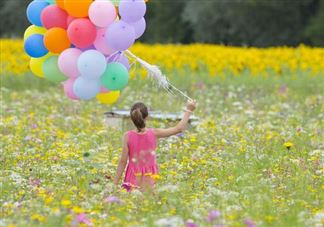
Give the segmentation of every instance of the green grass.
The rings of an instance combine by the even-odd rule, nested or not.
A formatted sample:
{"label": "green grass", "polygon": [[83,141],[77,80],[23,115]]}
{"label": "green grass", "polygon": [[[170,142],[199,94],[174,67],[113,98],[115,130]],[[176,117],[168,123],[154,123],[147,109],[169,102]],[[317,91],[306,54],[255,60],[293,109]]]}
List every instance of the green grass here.
{"label": "green grass", "polygon": [[[198,100],[199,106],[196,113],[200,118],[199,126],[185,133],[184,137],[174,137],[160,141],[157,153],[161,176],[154,195],[113,191],[112,182],[108,177],[114,177],[120,150],[121,131],[106,127],[103,113],[114,107],[101,105],[94,101],[87,102],[71,101],[65,98],[61,88],[30,75],[1,77],[1,136],[2,140],[1,171],[1,217],[3,225],[30,226],[69,226],[76,216],[80,207],[89,219],[97,226],[156,226],[164,222],[174,226],[182,226],[189,218],[200,226],[212,226],[219,223],[228,226],[245,226],[244,221],[248,218],[261,226],[311,226],[321,222],[318,217],[323,206],[323,149],[324,76],[313,77],[306,74],[262,77],[254,77],[246,75],[209,78],[203,72],[196,74],[179,74],[175,73],[169,76],[173,83]],[[147,103],[151,109],[176,112],[181,111],[185,101],[178,97],[174,97],[155,87],[152,82],[137,79],[131,81],[114,108],[129,108],[137,99]],[[111,194],[123,200],[122,204],[105,204],[104,199]],[[206,220],[210,210],[220,210],[221,216],[210,223]],[[153,127],[164,127],[166,122],[148,122]],[[283,144],[289,141],[295,145],[290,149],[285,148]],[[70,201],[71,205],[62,204],[62,200]]]}

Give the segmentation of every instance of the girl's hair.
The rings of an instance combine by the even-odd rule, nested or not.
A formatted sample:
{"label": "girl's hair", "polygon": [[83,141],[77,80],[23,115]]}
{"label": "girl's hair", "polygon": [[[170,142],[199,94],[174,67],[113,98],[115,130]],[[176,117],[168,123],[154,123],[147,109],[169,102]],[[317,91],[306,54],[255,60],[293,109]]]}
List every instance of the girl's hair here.
{"label": "girl's hair", "polygon": [[138,102],[133,105],[130,112],[131,119],[134,124],[139,132],[146,127],[145,120],[145,119],[148,115],[148,110],[145,104],[144,103]]}

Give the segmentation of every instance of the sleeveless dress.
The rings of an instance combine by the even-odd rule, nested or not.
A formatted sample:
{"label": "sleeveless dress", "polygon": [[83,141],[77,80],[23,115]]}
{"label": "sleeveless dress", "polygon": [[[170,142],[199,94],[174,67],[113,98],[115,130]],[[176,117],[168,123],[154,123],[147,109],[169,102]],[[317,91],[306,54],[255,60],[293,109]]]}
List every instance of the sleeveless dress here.
{"label": "sleeveless dress", "polygon": [[153,186],[155,183],[154,179],[152,175],[158,174],[158,168],[156,160],[156,156],[155,152],[157,145],[157,140],[153,129],[149,128],[145,133],[141,134],[134,131],[127,131],[128,143],[128,149],[129,155],[128,162],[123,185],[122,185],[128,192],[135,188],[140,188],[146,185]]}

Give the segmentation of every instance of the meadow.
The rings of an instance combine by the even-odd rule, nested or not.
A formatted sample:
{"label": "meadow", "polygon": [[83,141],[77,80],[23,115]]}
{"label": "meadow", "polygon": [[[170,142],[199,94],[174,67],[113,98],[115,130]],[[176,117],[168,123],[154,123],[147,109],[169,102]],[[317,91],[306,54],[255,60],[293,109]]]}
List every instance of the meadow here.
{"label": "meadow", "polygon": [[[157,153],[160,172],[154,194],[137,192],[129,193],[113,186],[112,182],[121,150],[121,138],[123,131],[107,127],[103,113],[114,108],[127,109],[136,101],[141,100],[154,110],[180,112],[184,105],[184,100],[166,93],[154,85],[136,65],[131,73],[132,77],[128,87],[123,91],[120,100],[113,106],[102,105],[95,101],[72,101],[65,97],[61,87],[29,74],[27,57],[23,53],[21,40],[1,40],[1,217],[0,224],[5,226],[191,226],[324,226],[323,202],[324,146],[324,49],[301,46],[297,48],[271,48],[265,49],[228,47],[196,44],[187,46],[173,45],[152,45],[136,44],[131,51],[147,60],[160,65],[173,83],[198,101],[199,105],[195,114],[200,118],[199,124],[180,135],[160,141]],[[165,127],[167,122],[151,121],[149,127]]]}

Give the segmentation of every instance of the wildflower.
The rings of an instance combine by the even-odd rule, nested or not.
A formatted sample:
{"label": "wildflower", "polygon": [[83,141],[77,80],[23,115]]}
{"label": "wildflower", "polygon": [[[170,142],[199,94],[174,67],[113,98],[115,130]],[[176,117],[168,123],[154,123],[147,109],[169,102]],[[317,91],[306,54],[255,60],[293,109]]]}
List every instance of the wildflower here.
{"label": "wildflower", "polygon": [[220,211],[216,210],[211,210],[213,211],[210,211],[207,218],[209,222],[212,222],[213,221],[219,217],[220,217],[221,214]]}
{"label": "wildflower", "polygon": [[108,197],[104,200],[106,203],[114,203],[121,204],[122,202],[123,201],[118,198],[114,196],[110,196]]}
{"label": "wildflower", "polygon": [[71,205],[71,201],[69,200],[62,200],[61,203],[62,206],[66,208],[67,208]]}
{"label": "wildflower", "polygon": [[284,145],[289,151],[290,149],[294,144],[291,142],[285,142]]}
{"label": "wildflower", "polygon": [[198,225],[193,222],[194,221],[190,219],[188,220],[187,220],[186,224],[185,222],[186,227],[198,227]]}
{"label": "wildflower", "polygon": [[256,226],[255,222],[251,219],[250,218],[246,218],[244,221],[245,225],[248,227],[256,227]]}
{"label": "wildflower", "polygon": [[152,179],[157,180],[161,179],[161,176],[157,174],[152,174],[151,177]]}
{"label": "wildflower", "polygon": [[72,211],[78,214],[83,213],[84,212],[82,208],[77,206],[75,206],[71,209],[74,210]]}
{"label": "wildflower", "polygon": [[32,220],[35,220],[40,222],[44,222],[45,221],[45,217],[39,214],[33,214],[31,217]]}
{"label": "wildflower", "polygon": [[91,223],[90,219],[88,219],[84,213],[80,213],[82,214],[78,214],[75,218],[73,222],[74,223],[80,223],[80,224],[82,223],[88,226],[93,226],[92,221]]}

